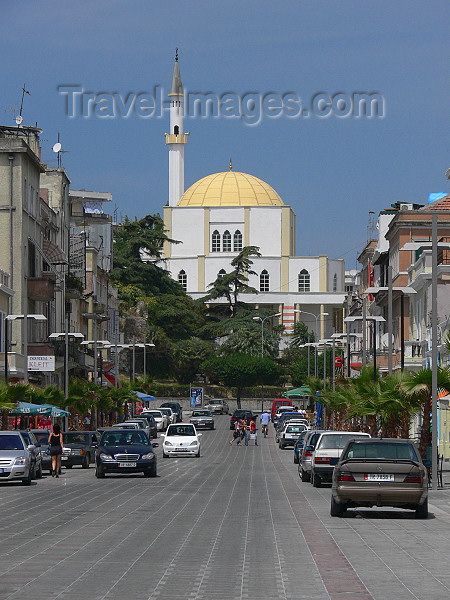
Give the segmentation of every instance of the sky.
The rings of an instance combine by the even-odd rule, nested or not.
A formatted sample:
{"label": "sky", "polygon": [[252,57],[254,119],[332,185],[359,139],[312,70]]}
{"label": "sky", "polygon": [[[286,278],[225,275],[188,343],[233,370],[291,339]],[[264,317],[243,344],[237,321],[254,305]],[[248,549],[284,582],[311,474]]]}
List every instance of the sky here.
{"label": "sky", "polygon": [[[25,94],[22,113],[25,124],[42,127],[42,161],[56,167],[56,156],[51,150],[60,133],[63,164],[74,188],[110,192],[119,218],[161,213],[168,196],[168,155],[163,135],[169,128],[167,109],[152,108],[150,96],[169,93],[176,46],[184,88],[189,92],[210,93],[220,100],[229,99],[216,116],[189,114],[184,128],[191,133],[185,151],[185,188],[209,173],[226,171],[232,156],[234,170],[252,174],[269,183],[297,215],[297,256],[324,254],[345,259],[348,270],[357,266],[356,258],[368,239],[368,219],[396,201],[426,203],[430,192],[447,191],[445,172],[448,167],[448,22],[450,7],[448,1],[352,1],[283,0],[279,2],[238,0],[215,1],[81,0],[72,3],[50,0],[12,2],[0,0],[0,51],[1,57],[0,124],[13,125],[20,106],[23,84],[30,94]],[[378,113],[369,117],[357,109],[356,94],[370,94],[378,100]]]}

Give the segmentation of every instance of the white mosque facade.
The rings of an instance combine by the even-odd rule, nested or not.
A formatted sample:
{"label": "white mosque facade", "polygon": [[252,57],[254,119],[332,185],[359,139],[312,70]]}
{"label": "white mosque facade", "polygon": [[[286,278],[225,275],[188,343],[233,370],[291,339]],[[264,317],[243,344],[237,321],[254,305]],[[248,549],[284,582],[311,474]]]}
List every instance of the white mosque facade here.
{"label": "white mosque facade", "polygon": [[164,221],[167,236],[182,243],[164,246],[164,266],[192,298],[202,298],[208,291],[208,287],[220,274],[231,271],[230,261],[246,246],[258,246],[261,257],[252,257],[254,275],[249,275],[249,284],[258,290],[258,294],[247,294],[241,298],[246,303],[281,314],[278,318],[289,335],[295,321],[301,320],[322,339],[343,330],[343,304],[345,296],[345,267],[343,259],[331,259],[325,255],[311,256],[297,256],[295,244],[296,236],[296,217],[290,206],[286,205],[274,189],[256,176],[232,170],[231,160],[229,170],[208,175],[184,190],[184,148],[189,138],[183,127],[184,98],[178,61],[176,58],[170,96],[170,132],[165,134],[169,155],[169,202],[164,208]]}

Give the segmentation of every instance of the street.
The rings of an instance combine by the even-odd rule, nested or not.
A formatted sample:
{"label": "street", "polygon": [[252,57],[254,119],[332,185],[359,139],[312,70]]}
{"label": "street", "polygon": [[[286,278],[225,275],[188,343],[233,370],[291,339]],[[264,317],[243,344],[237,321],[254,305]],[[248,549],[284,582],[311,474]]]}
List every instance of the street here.
{"label": "street", "polygon": [[64,470],[60,480],[46,476],[29,487],[13,484],[0,484],[1,513],[0,518],[0,599],[135,600],[147,599],[250,600],[402,599],[439,600],[450,597],[450,490],[430,492],[430,519],[416,520],[412,511],[374,509],[349,511],[343,519],[330,517],[330,488],[316,489],[299,479],[291,450],[281,450],[275,445],[272,425],[269,437],[247,447],[230,446],[229,417],[216,416],[216,430],[203,432],[201,458],[163,459],[158,447],[158,478],[118,475],[96,480],[93,468]]}

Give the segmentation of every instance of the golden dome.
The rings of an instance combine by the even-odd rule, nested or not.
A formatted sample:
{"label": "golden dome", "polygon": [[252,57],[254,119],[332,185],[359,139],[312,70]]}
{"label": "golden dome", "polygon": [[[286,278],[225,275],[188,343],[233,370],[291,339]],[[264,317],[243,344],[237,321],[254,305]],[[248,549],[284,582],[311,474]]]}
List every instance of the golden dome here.
{"label": "golden dome", "polygon": [[240,172],[235,172],[230,170],[209,175],[199,180],[187,189],[178,202],[177,206],[280,206],[284,204],[277,192],[268,184],[255,176]]}

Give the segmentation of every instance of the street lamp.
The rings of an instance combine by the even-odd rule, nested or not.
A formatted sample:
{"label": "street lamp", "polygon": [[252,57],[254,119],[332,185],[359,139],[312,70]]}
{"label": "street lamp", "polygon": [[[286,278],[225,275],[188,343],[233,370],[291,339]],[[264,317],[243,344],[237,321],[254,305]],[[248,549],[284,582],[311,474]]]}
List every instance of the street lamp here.
{"label": "street lamp", "polygon": [[[377,378],[376,370],[377,366],[376,340],[376,322],[384,322],[386,321],[383,317],[379,316],[360,316],[346,317],[343,322],[350,323],[356,321],[373,321],[373,351],[374,357],[373,378],[375,382]],[[364,343],[366,338],[363,338],[363,353],[365,352]]]}
{"label": "street lamp", "polygon": [[[322,316],[327,316],[330,314],[327,312],[322,312],[317,315],[314,314],[300,309],[296,309],[292,311],[295,313],[302,313],[307,314],[314,317],[316,322],[315,331],[316,340],[318,340],[319,336],[318,331],[318,319]],[[315,347],[315,377],[318,377],[318,348],[316,344]]]}
{"label": "street lamp", "polygon": [[[261,358],[263,358],[264,354],[264,321],[276,317],[283,315],[280,312],[275,314],[266,316],[262,318],[258,316],[259,317],[253,317],[253,320],[262,322],[261,323]],[[262,383],[261,388],[261,410],[263,413],[264,409],[264,386]]]}
{"label": "street lamp", "polygon": [[[23,352],[24,358],[24,383],[28,383],[28,340],[27,319],[33,319],[37,321],[45,321],[48,319],[42,314],[10,314],[4,318],[9,321],[21,320],[26,321],[22,329]],[[6,338],[5,343],[5,374],[6,384],[8,381],[8,370],[7,365],[8,359],[7,355],[8,351],[8,341]],[[7,333],[7,325],[5,329]]]}
{"label": "street lamp", "polygon": [[[98,377],[98,361],[97,352],[99,348],[100,350],[109,348],[111,345],[108,340],[100,340],[94,339],[96,340],[86,340],[81,342],[82,345],[94,345],[94,383],[98,384],[97,383]],[[102,382],[100,379],[100,386]],[[100,349],[98,346],[100,343]]]}
{"label": "street lamp", "polygon": [[49,335],[49,339],[55,339],[64,338],[65,342],[64,351],[64,396],[66,400],[68,397],[68,360],[68,337],[81,340],[84,339],[84,334],[77,332],[69,332],[65,331],[67,332],[53,333]]}
{"label": "street lamp", "polygon": [[142,348],[143,348],[143,371],[144,383],[146,379],[146,347],[155,347],[155,344],[151,343],[139,343],[134,345],[137,347]]}

